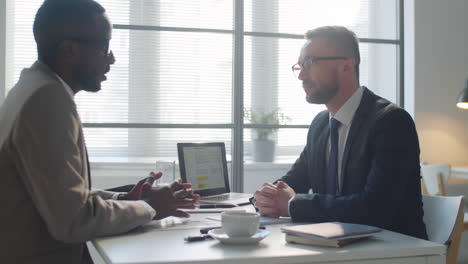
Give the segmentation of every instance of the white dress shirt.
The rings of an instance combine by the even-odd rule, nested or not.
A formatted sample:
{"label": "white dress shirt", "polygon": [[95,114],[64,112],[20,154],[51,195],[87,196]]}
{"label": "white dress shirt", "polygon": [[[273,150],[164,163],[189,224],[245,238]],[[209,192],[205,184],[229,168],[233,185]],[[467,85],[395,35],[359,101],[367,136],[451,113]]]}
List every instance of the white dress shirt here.
{"label": "white dress shirt", "polygon": [[[360,86],[354,93],[346,102],[337,112],[333,117],[330,112],[329,119],[334,118],[339,121],[341,125],[338,130],[339,137],[338,148],[338,187],[337,194],[341,193],[343,178],[343,176],[341,172],[342,166],[343,155],[345,148],[349,131],[352,124],[355,113],[361,101],[364,89]],[[328,145],[327,164],[329,159],[331,144],[329,138]]]}

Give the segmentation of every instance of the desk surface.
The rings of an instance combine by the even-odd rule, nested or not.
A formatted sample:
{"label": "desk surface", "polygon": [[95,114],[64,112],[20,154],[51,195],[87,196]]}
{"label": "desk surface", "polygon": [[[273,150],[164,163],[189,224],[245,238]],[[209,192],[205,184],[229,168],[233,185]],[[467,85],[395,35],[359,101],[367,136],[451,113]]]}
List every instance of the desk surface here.
{"label": "desk surface", "polygon": [[[445,263],[445,246],[388,231],[384,231],[376,235],[371,240],[349,245],[340,249],[291,244],[285,242],[284,235],[280,230],[281,225],[268,225],[266,229],[272,233],[258,244],[248,245],[228,245],[222,244],[215,240],[209,240],[188,243],[183,240],[185,236],[199,234],[199,224],[204,225],[200,219],[205,219],[211,214],[195,214],[190,222],[181,225],[164,228],[149,225],[133,232],[117,236],[97,239],[92,243],[107,263],[202,263],[245,264],[254,262],[258,264],[267,263],[315,263],[329,262],[352,263]],[[218,224],[214,222],[207,225]]]}

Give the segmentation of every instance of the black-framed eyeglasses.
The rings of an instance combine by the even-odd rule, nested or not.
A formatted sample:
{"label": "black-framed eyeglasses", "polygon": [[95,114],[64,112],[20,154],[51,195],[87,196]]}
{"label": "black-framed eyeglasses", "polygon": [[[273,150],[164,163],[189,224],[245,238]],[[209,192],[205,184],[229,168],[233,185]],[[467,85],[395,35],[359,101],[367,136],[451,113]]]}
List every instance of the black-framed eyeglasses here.
{"label": "black-framed eyeglasses", "polygon": [[292,67],[292,71],[296,79],[297,77],[298,79],[300,72],[304,69],[309,71],[312,66],[312,65],[317,63],[318,61],[325,60],[337,60],[346,59],[349,57],[339,56],[326,56],[322,57],[318,56],[308,56],[304,58],[302,62],[295,63]]}
{"label": "black-framed eyeglasses", "polygon": [[97,48],[100,54],[104,57],[108,57],[110,56],[112,52],[109,48],[110,39],[102,39],[82,38],[66,38],[69,40],[73,41],[87,45],[91,45]]}

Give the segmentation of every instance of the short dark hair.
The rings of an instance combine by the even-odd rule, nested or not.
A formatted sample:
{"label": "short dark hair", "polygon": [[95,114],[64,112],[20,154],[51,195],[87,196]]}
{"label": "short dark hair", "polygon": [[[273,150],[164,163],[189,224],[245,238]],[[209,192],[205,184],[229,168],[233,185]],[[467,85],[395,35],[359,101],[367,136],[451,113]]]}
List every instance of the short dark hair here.
{"label": "short dark hair", "polygon": [[324,26],[311,30],[307,31],[304,38],[309,40],[315,37],[321,37],[327,39],[330,43],[337,51],[343,53],[337,55],[344,56],[349,56],[354,58],[356,62],[355,69],[357,79],[359,80],[360,51],[359,50],[359,41],[355,33],[345,27],[341,26]]}
{"label": "short dark hair", "polygon": [[38,58],[43,61],[46,62],[50,61],[54,56],[59,43],[67,37],[71,37],[79,31],[84,29],[86,25],[92,25],[94,22],[94,15],[105,13],[105,9],[98,3],[93,0],[45,0],[37,12],[34,20],[33,29],[34,36],[37,46]]}

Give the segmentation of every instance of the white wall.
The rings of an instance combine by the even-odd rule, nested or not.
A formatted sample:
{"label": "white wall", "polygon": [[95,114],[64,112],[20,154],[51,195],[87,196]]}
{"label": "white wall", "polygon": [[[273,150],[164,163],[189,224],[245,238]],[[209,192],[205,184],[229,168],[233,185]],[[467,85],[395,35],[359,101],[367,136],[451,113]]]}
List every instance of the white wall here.
{"label": "white wall", "polygon": [[[430,163],[449,163],[453,166],[468,165],[468,111],[456,108],[455,104],[458,93],[463,89],[465,80],[468,76],[468,0],[451,0],[447,1],[435,0],[410,0],[409,4],[414,4],[414,13],[406,16],[407,32],[414,26],[414,44],[409,37],[407,44],[415,46],[407,48],[406,56],[411,58],[411,50],[414,50],[414,68],[407,68],[406,78],[411,77],[408,72],[414,71],[414,82],[409,78],[406,89],[414,88],[414,98],[408,97],[414,104],[414,115],[420,139],[421,149],[421,160]],[[411,66],[411,61],[405,64]]]}
{"label": "white wall", "polygon": [[6,83],[5,74],[5,66],[6,42],[6,1],[2,1],[0,0],[0,63],[0,105],[2,104],[4,99],[5,93],[5,87]]}

